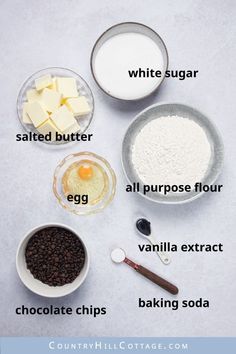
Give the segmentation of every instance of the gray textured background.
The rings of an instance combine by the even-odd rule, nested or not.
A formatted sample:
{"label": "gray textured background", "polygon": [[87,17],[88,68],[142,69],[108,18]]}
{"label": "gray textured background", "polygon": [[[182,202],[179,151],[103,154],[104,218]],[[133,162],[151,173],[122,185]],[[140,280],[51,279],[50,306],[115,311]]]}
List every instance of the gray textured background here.
{"label": "gray textured background", "polygon": [[[236,334],[235,275],[236,266],[235,215],[235,102],[236,6],[234,0],[220,1],[160,0],[85,0],[36,0],[13,1],[2,0],[0,6],[1,94],[0,98],[1,116],[1,251],[0,263],[1,275],[0,283],[1,295],[1,335],[130,336],[231,336]],[[132,118],[141,110],[149,105],[161,101],[178,101],[195,106],[207,114],[215,122],[222,134],[226,151],[224,171],[218,181],[226,186],[221,194],[204,196],[198,200],[183,206],[157,206],[138,196],[124,193],[126,181],[121,168],[120,155],[122,138]],[[200,73],[197,79],[182,81],[167,79],[155,96],[135,104],[121,104],[105,96],[96,86],[90,73],[89,60],[91,49],[98,36],[111,25],[128,20],[141,22],[152,27],[163,37],[169,52],[171,69],[198,69]],[[95,133],[92,143],[80,143],[56,150],[33,143],[15,143],[15,134],[22,131],[16,115],[16,99],[22,82],[33,72],[49,66],[60,66],[73,69],[87,80],[95,96],[95,113],[93,123],[89,131]],[[60,300],[48,300],[34,295],[21,284],[15,269],[15,255],[18,242],[29,229],[42,223],[55,221],[68,224],[75,228],[86,240],[91,253],[91,269],[84,285],[72,295]],[[65,212],[57,203],[52,192],[52,177],[55,166],[68,153],[90,150],[107,158],[115,169],[118,179],[117,193],[113,204],[98,216],[80,217]],[[118,245],[126,249],[129,256],[176,283],[180,289],[179,299],[195,299],[202,297],[210,300],[210,309],[180,309],[175,312],[169,309],[137,309],[137,297],[151,298],[156,297],[172,298],[167,294],[126,267],[112,265],[109,256],[109,250]],[[139,254],[137,246],[138,240],[133,228],[135,217],[141,213],[149,217],[160,240],[167,240],[179,244],[186,242],[224,242],[224,254],[171,254],[172,265],[163,266],[155,254]],[[107,315],[102,317],[19,317],[15,315],[15,307],[22,304],[29,306],[46,306],[50,304],[76,307],[82,305],[107,306]]]}

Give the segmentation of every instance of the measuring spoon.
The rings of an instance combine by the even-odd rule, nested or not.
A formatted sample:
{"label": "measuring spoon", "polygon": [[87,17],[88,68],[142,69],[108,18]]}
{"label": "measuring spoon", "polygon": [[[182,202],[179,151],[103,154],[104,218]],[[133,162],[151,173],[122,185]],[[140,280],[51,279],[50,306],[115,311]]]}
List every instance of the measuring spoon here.
{"label": "measuring spoon", "polygon": [[140,274],[147,278],[151,281],[156,284],[170,293],[174,295],[178,294],[178,290],[179,291],[177,287],[166,280],[157,275],[141,265],[135,263],[126,257],[126,254],[124,250],[120,248],[115,248],[111,253],[111,257],[112,261],[116,263],[120,263],[124,262],[135,270]]}
{"label": "measuring spoon", "polygon": [[[156,245],[158,244],[151,234],[151,224],[147,219],[143,218],[139,218],[136,222],[136,227],[139,232],[139,235],[143,237],[149,241],[152,245]],[[170,257],[164,252],[160,251],[156,251],[156,252],[161,260],[165,265],[168,265],[170,262]]]}

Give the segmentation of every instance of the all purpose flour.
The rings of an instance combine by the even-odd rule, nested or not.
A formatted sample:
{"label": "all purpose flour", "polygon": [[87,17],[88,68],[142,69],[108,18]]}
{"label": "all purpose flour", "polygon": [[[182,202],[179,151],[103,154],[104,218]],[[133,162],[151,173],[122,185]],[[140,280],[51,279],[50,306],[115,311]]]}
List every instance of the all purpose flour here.
{"label": "all purpose flour", "polygon": [[194,186],[195,182],[201,182],[208,168],[211,156],[211,148],[205,132],[202,127],[192,120],[176,116],[166,116],[152,120],[143,127],[136,137],[132,150],[132,161],[137,174],[144,184],[155,185],[155,184],[176,185],[182,184]]}

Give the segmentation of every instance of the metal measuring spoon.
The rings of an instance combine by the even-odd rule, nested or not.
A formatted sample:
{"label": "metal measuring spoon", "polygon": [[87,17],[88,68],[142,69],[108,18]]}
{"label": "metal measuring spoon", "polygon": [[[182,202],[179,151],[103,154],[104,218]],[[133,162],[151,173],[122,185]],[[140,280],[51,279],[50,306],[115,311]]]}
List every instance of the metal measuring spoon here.
{"label": "metal measuring spoon", "polygon": [[178,294],[178,290],[179,291],[177,287],[166,280],[157,275],[141,265],[138,264],[126,257],[126,254],[124,250],[120,248],[115,248],[111,253],[111,257],[112,261],[116,263],[120,263],[124,262],[125,263],[142,275],[157,285],[161,287],[170,293],[174,295]]}
{"label": "metal measuring spoon", "polygon": [[[139,232],[139,235],[147,239],[152,245],[156,245],[158,244],[155,240],[151,234],[151,224],[148,220],[144,218],[141,218],[136,221],[136,227]],[[170,257],[164,252],[160,251],[156,251],[156,252],[161,260],[165,265],[168,265],[170,262]]]}

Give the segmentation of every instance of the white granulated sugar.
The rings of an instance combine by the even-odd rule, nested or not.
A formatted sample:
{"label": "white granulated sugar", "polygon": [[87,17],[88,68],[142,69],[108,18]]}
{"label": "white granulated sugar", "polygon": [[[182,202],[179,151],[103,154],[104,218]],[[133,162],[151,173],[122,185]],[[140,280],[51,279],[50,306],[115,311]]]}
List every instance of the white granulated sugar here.
{"label": "white granulated sugar", "polygon": [[145,35],[138,33],[129,32],[127,33],[120,33],[108,39],[99,49],[95,58],[95,71],[96,77],[99,83],[109,94],[122,99],[136,99],[144,96],[150,93],[158,86],[162,79],[162,78],[153,77],[146,78],[142,77],[130,78],[128,71],[131,70],[145,69],[149,68],[163,72],[164,63],[163,59],[163,55],[160,48],[152,39]]}
{"label": "white granulated sugar", "polygon": [[211,156],[211,148],[205,132],[202,127],[190,119],[177,116],[166,116],[152,120],[143,127],[136,137],[132,150],[132,161],[137,174],[144,184],[155,185],[155,184],[176,185],[182,184],[194,186],[195,182],[201,182],[207,170]]}

